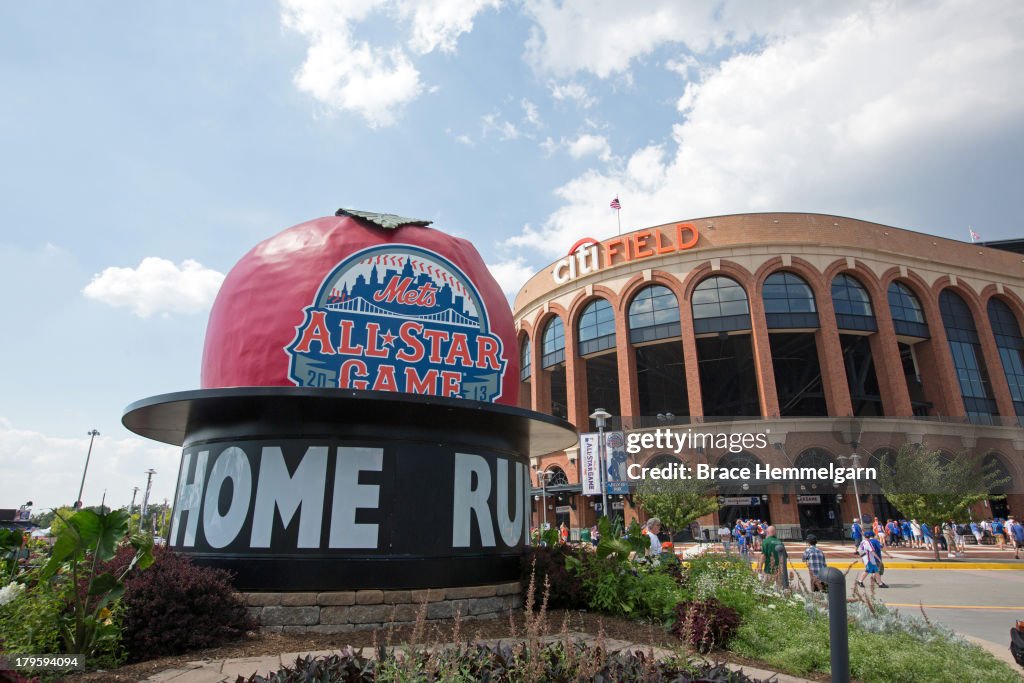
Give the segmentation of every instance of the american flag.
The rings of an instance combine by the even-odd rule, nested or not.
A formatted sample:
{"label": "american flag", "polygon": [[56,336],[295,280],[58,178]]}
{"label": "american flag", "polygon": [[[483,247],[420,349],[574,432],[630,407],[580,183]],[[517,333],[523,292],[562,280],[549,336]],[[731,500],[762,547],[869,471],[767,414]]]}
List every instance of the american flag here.
{"label": "american flag", "polygon": [[610,203],[610,207],[616,210],[621,210],[621,204],[618,197],[616,196]]}
{"label": "american flag", "polygon": [[972,229],[974,228],[969,227],[970,238],[971,238],[972,243],[975,242],[979,241],[981,239],[979,235]]}

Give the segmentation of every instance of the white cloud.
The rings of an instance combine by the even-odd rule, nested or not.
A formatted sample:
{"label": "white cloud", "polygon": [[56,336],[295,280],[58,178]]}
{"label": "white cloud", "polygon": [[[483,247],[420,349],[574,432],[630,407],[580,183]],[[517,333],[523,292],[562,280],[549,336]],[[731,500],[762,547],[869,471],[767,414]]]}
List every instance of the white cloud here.
{"label": "white cloud", "polygon": [[148,257],[143,259],[137,268],[123,267],[109,267],[94,277],[83,290],[84,296],[117,307],[128,307],[138,316],[145,318],[155,313],[193,313],[207,309],[214,299],[225,277],[222,273],[205,267],[190,258],[177,265],[168,260],[156,257]]}
{"label": "white cloud", "polygon": [[501,0],[408,0],[398,4],[400,15],[412,21],[411,48],[421,54],[426,54],[438,49],[446,53],[454,53],[459,36],[472,30],[474,17],[483,9],[499,9]]}
{"label": "white cloud", "polygon": [[582,71],[604,78],[628,72],[633,61],[646,57],[663,45],[680,43],[698,55],[725,46],[743,45],[755,37],[773,37],[787,33],[828,27],[833,14],[844,10],[846,4],[815,0],[801,3],[739,0],[711,3],[689,3],[676,0],[651,0],[626,6],[614,0],[526,0],[524,11],[535,22],[526,46],[526,58],[538,71],[560,77],[569,77]]}
{"label": "white cloud", "polygon": [[532,248],[557,257],[578,237],[615,234],[615,218],[607,203],[617,192],[623,204],[623,230],[679,218],[740,212],[794,209],[863,215],[866,207],[875,207],[895,187],[936,168],[956,166],[973,141],[1024,121],[1024,101],[1018,95],[1019,65],[1024,63],[1024,43],[1017,38],[1024,29],[1024,6],[1014,3],[973,4],[950,0],[945,3],[842,5],[847,16],[835,17],[827,29],[793,20],[797,30],[765,40],[757,52],[737,54],[686,86],[680,101],[681,118],[666,141],[636,150],[624,166],[614,160],[603,168],[589,170],[554,191],[564,203],[538,228],[525,229],[507,244]]}
{"label": "white cloud", "polygon": [[540,117],[539,111],[536,105],[525,98],[520,102],[524,112],[525,121],[535,127],[541,127],[543,124]]}
{"label": "white cloud", "polygon": [[[16,505],[32,500],[35,513],[57,507],[73,504],[77,497],[89,444],[89,437],[84,434],[79,437],[57,437],[30,430],[16,428],[9,420],[0,416],[0,499]],[[140,505],[146,482],[145,470],[156,469],[150,502],[173,498],[181,449],[133,436],[112,436],[101,434],[94,442],[82,497],[85,506],[99,505],[106,489],[106,504],[114,507],[127,506],[131,500],[133,486],[141,487],[135,504]]]}
{"label": "white cloud", "polygon": [[496,113],[485,114],[481,119],[483,134],[485,137],[491,133],[496,133],[501,141],[506,141],[518,139],[521,133],[515,124],[503,119]]}
{"label": "white cloud", "polygon": [[568,76],[581,71],[588,71],[602,78],[627,70],[632,60],[648,54],[664,42],[698,43],[703,50],[723,34],[713,16],[716,5],[711,3],[682,3],[669,0],[632,4],[628,7],[613,0],[567,0],[557,3],[552,0],[527,0],[525,10],[536,21],[527,44],[527,58],[538,70],[560,76]]}
{"label": "white cloud", "polygon": [[[424,90],[435,91],[434,87],[426,88],[412,59],[402,46],[408,43],[413,53],[423,55],[434,51],[455,52],[458,36],[472,29],[474,17],[483,9],[499,7],[499,0],[333,0],[282,0],[282,25],[301,34],[309,43],[305,61],[294,77],[295,86],[332,110],[352,112],[360,116],[373,128],[394,125],[403,106],[417,98]],[[397,31],[409,36],[396,39],[393,45],[377,45],[356,36],[358,24],[377,12],[410,25]]]}
{"label": "white cloud", "polygon": [[535,268],[529,266],[522,256],[488,265],[489,270],[510,300],[535,272]]}
{"label": "white cloud", "polygon": [[611,151],[607,139],[603,136],[588,134],[584,134],[573,140],[567,143],[569,153],[573,158],[578,159],[588,156],[596,156],[603,161],[608,161],[611,156]]}
{"label": "white cloud", "polygon": [[590,95],[584,86],[576,82],[570,82],[562,84],[551,82],[548,87],[554,99],[561,101],[573,101],[580,107],[586,109],[596,104],[597,98]]}

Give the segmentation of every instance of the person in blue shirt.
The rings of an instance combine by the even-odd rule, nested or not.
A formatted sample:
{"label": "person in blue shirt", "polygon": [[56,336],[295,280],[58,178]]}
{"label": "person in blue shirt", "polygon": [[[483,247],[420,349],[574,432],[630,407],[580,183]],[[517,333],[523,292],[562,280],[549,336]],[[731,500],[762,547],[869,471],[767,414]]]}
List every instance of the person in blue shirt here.
{"label": "person in blue shirt", "polygon": [[992,530],[998,549],[1001,550],[1005,548],[1004,524],[1000,518],[995,518],[992,523]]}
{"label": "person in blue shirt", "polygon": [[881,580],[881,576],[884,575],[884,562],[882,556],[882,546],[880,541],[872,535],[868,539],[878,559],[878,586],[881,588],[888,588],[888,585]]}
{"label": "person in blue shirt", "polygon": [[737,522],[733,532],[736,539],[738,552],[740,556],[745,562],[749,563],[749,546],[747,542],[746,529],[739,520]]}
{"label": "person in blue shirt", "polygon": [[855,549],[859,546],[863,538],[863,531],[860,522],[855,518],[853,521],[851,529],[851,536],[854,543]]}
{"label": "person in blue shirt", "polygon": [[912,541],[913,537],[912,533],[912,529],[909,521],[902,519],[900,522],[901,534],[904,544],[908,546],[912,545]]}
{"label": "person in blue shirt", "polygon": [[980,528],[976,521],[972,520],[969,525],[971,533],[974,535],[978,545],[982,545],[983,533]]}
{"label": "person in blue shirt", "polygon": [[930,525],[923,521],[922,521],[920,525],[925,546],[929,549],[933,549],[933,540],[932,533]]}

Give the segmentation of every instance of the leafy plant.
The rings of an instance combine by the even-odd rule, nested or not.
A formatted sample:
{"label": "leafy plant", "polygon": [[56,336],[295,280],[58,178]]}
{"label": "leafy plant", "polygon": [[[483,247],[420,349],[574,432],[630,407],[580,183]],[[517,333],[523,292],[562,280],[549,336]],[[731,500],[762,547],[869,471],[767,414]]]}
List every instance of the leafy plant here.
{"label": "leafy plant", "polygon": [[704,515],[714,512],[718,507],[713,486],[714,482],[696,479],[662,479],[644,478],[638,483],[635,495],[637,502],[650,516],[659,518],[664,528],[673,532],[678,532],[688,527],[690,523]]}
{"label": "leafy plant", "polygon": [[[26,584],[13,584],[20,586],[17,596],[7,603],[0,606],[0,649],[9,654],[29,654],[58,652],[60,648],[60,640],[58,624],[66,606],[64,598],[49,582],[36,582],[31,580]],[[22,579],[27,575],[22,574]]]}
{"label": "leafy plant", "polygon": [[574,609],[585,608],[588,604],[582,580],[577,572],[570,571],[569,566],[579,566],[580,558],[585,551],[576,550],[570,547],[560,544],[555,546],[543,547],[532,547],[522,556],[521,565],[522,581],[526,584],[534,572],[540,585],[548,584],[549,596],[549,607]]}
{"label": "leafy plant", "polygon": [[677,620],[671,631],[698,652],[706,653],[717,647],[724,648],[737,632],[741,622],[741,617],[735,609],[726,606],[716,599],[709,598],[702,600],[685,601],[677,604]]}
{"label": "leafy plant", "polygon": [[349,682],[358,683],[382,680],[451,681],[491,681],[497,683],[530,680],[557,681],[585,680],[642,683],[649,681],[671,681],[675,683],[758,683],[755,679],[720,664],[700,660],[676,659],[658,660],[641,651],[624,651],[612,654],[602,647],[578,643],[553,642],[533,650],[504,641],[496,645],[478,645],[446,648],[438,653],[430,653],[423,649],[401,652],[380,647],[375,659],[364,657],[350,648],[323,658],[305,657],[268,676],[237,677],[236,683],[305,683],[312,680],[321,683]]}
{"label": "leafy plant", "polygon": [[215,647],[240,637],[257,626],[244,604],[237,596],[228,571],[195,565],[188,557],[159,547],[154,554],[154,562],[147,571],[135,574],[126,580],[124,597],[123,642],[131,661],[178,654],[193,650]]}
{"label": "leafy plant", "polygon": [[19,530],[0,529],[0,588],[12,580],[17,572],[18,566],[18,556],[26,541],[25,535]]}
{"label": "leafy plant", "polygon": [[112,608],[124,591],[124,577],[136,567],[144,569],[152,563],[152,540],[144,536],[133,537],[130,542],[134,552],[128,566],[118,573],[97,571],[101,564],[113,558],[119,544],[128,532],[128,514],[123,509],[103,514],[84,508],[63,520],[64,525],[57,537],[50,559],[40,572],[40,580],[51,582],[60,587],[70,607],[59,619],[58,628],[66,652],[92,655],[101,647],[120,638],[120,631],[113,618]]}

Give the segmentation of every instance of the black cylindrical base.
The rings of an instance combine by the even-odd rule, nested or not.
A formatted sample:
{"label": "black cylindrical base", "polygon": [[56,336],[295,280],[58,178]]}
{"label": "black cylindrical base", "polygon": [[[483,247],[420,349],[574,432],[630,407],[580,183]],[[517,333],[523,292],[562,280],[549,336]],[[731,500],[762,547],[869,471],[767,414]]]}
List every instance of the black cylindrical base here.
{"label": "black cylindrical base", "polygon": [[244,388],[200,391],[156,397],[129,406],[123,423],[137,433],[184,446],[168,546],[194,557],[198,563],[232,570],[239,590],[320,591],[374,588],[393,589],[461,586],[510,581],[519,576],[519,558],[530,537],[530,454],[571,446],[576,436],[568,423],[528,411],[486,403],[391,393],[289,388]]}

